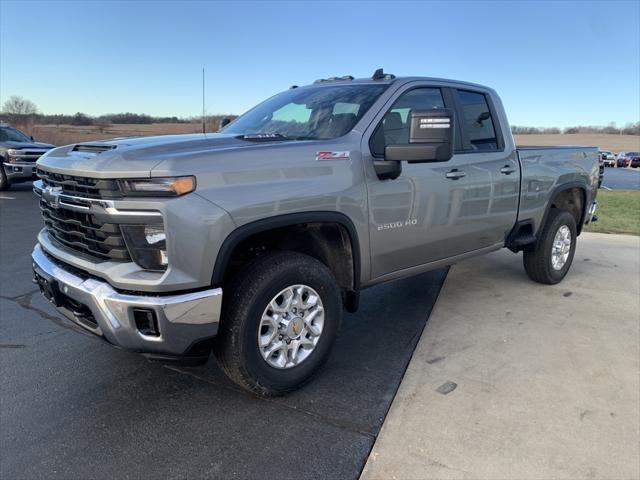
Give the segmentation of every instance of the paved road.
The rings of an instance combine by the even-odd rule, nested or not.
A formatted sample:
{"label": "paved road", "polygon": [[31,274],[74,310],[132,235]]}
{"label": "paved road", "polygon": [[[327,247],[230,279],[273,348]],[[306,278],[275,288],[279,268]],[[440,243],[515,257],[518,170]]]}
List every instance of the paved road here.
{"label": "paved road", "polygon": [[289,396],[272,400],[257,399],[237,390],[216,367],[214,360],[199,368],[168,367],[113,348],[89,336],[75,333],[40,296],[31,284],[29,253],[40,225],[36,201],[26,185],[0,195],[0,478],[203,478],[357,478],[378,433],[445,276],[444,270],[364,291],[361,312],[346,316],[340,338],[327,368],[312,384]]}
{"label": "paved road", "polygon": [[633,169],[625,168],[605,168],[603,183],[603,187],[614,190],[640,190],[640,168]]}
{"label": "paved road", "polygon": [[522,256],[504,250],[453,265],[374,447],[361,480],[482,478],[487,479],[640,479],[640,380],[638,374],[640,362],[640,255],[639,236],[584,233],[579,238],[572,267],[566,278],[558,285],[539,285],[528,280],[522,266]]}

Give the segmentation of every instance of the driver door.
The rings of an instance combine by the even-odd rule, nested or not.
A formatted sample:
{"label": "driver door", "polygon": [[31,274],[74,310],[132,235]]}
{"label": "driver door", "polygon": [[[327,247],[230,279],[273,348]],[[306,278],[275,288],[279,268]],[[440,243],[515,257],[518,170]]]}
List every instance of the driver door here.
{"label": "driver door", "polygon": [[[408,144],[411,112],[439,108],[454,108],[451,94],[448,89],[416,82],[403,87],[391,101],[391,106],[378,117],[364,138],[363,153],[367,174],[372,275],[373,279],[397,271],[457,255],[468,250],[467,232],[461,214],[468,182],[464,172],[466,165],[463,155],[455,155],[445,162],[415,163],[401,162],[402,172],[396,179],[380,180],[373,169],[373,160],[384,158],[384,146],[391,144]],[[456,144],[460,135],[455,135]]]}

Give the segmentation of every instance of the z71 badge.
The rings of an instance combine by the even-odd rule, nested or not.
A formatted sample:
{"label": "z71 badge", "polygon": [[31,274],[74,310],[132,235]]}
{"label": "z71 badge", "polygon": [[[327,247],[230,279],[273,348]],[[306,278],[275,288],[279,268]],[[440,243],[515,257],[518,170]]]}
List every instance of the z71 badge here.
{"label": "z71 badge", "polygon": [[350,151],[320,151],[316,153],[316,161],[335,160],[350,160]]}

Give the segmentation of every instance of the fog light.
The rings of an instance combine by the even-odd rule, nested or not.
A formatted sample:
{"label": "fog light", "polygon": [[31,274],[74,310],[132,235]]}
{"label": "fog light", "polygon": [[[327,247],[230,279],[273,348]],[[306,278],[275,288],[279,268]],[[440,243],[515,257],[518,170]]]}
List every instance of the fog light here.
{"label": "fog light", "polygon": [[143,335],[156,337],[160,336],[156,314],[153,310],[138,308],[134,308],[133,311],[134,318],[137,330]]}
{"label": "fog light", "polygon": [[163,226],[159,225],[122,225],[121,228],[129,251],[134,261],[144,269],[160,271],[166,270],[168,263],[168,258],[166,248],[166,235]]}
{"label": "fog light", "polygon": [[147,226],[144,231],[146,240],[149,245],[153,245],[166,240],[166,236],[163,227]]}

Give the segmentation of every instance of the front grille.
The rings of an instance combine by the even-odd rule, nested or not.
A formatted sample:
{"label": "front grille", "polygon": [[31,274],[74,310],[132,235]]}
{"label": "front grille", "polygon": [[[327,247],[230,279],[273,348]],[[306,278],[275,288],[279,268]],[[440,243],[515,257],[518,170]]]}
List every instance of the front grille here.
{"label": "front grille", "polygon": [[85,198],[102,199],[115,199],[122,198],[122,195],[118,188],[116,181],[107,179],[99,179],[67,175],[44,171],[42,168],[37,168],[37,175],[42,179],[44,186],[61,187],[64,194]]}
{"label": "front grille", "polygon": [[81,253],[93,259],[123,261],[131,261],[119,225],[111,223],[105,223],[98,220],[94,215],[63,208],[55,209],[41,199],[40,206],[44,223],[51,238],[62,246]]}
{"label": "front grille", "polygon": [[26,163],[34,163],[46,152],[42,151],[19,150],[15,158],[16,158],[17,162]]}

